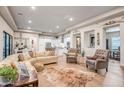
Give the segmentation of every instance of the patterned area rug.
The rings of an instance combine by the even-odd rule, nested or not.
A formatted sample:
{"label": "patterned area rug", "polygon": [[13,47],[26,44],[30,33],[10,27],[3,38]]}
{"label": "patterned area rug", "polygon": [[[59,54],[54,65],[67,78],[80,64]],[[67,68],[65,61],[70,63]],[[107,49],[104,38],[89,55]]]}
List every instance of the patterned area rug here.
{"label": "patterned area rug", "polygon": [[52,86],[63,87],[83,87],[88,83],[86,82],[92,81],[96,74],[92,72],[86,71],[81,70],[73,68],[57,67],[47,67],[43,70],[42,74],[43,78],[44,76],[45,78],[49,84],[52,84]]}

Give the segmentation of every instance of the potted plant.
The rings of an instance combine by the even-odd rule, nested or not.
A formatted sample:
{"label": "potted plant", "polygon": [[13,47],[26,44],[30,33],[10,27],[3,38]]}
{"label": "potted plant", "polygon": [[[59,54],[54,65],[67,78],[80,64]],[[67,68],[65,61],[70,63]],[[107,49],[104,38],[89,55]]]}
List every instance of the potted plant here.
{"label": "potted plant", "polygon": [[16,80],[17,78],[17,69],[9,66],[4,66],[0,68],[0,76],[2,79],[3,77],[5,81],[5,79],[8,81],[12,82]]}

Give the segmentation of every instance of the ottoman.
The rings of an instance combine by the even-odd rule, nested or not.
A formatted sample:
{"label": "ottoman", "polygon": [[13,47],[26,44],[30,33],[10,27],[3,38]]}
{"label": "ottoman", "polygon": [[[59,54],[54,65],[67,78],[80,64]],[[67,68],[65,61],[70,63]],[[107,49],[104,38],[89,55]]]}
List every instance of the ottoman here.
{"label": "ottoman", "polygon": [[38,72],[44,71],[43,70],[44,68],[44,64],[40,63],[42,62],[38,62],[33,64],[37,71]]}

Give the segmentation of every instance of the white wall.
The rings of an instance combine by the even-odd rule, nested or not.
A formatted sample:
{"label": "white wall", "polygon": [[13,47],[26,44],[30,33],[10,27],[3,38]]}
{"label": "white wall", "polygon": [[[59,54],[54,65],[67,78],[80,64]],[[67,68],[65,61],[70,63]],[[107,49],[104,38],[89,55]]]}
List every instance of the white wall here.
{"label": "white wall", "polygon": [[[31,43],[30,43],[33,38],[34,42],[35,47],[34,45],[35,49],[33,50],[40,51],[44,51],[45,50],[45,46],[46,42],[51,42],[52,45],[55,46],[58,44],[58,40],[54,37],[49,36],[45,36],[37,34],[25,33],[19,32],[15,32],[14,36],[17,38],[21,38],[19,37],[24,38],[28,38],[29,39],[28,46],[32,46],[31,45]],[[29,48],[30,48],[31,47],[29,47]]]}
{"label": "white wall", "polygon": [[[104,49],[106,48],[106,33],[104,29],[105,28],[110,26],[104,26],[105,23],[111,20],[122,20],[121,17],[117,17],[117,18],[107,20],[97,23],[97,24],[95,23],[91,25],[84,27],[83,27],[73,30],[72,31],[70,34],[71,46],[71,47],[75,47],[74,44],[74,37],[73,33],[75,31],[79,31],[81,34],[81,51],[84,50],[85,50],[86,57],[87,55],[92,56],[96,50],[97,49],[99,48]],[[120,40],[121,45],[120,50],[121,48],[121,61],[120,63],[122,64],[119,64],[124,66],[124,59],[123,54],[124,56],[124,23],[118,23],[113,25],[112,25],[109,27],[116,25],[120,25],[120,36],[121,42]],[[95,48],[89,48],[85,46],[86,42],[88,42],[85,38],[85,32],[90,31],[91,31],[94,30],[95,32]],[[101,34],[100,35],[100,45],[97,45],[97,33]]]}
{"label": "white wall", "polygon": [[120,61],[121,59],[120,63],[123,67],[124,65],[124,23],[121,23],[120,26],[120,49],[121,53],[120,56],[121,54],[121,58]]}
{"label": "white wall", "polygon": [[[14,35],[14,37],[19,38],[27,38],[28,39],[28,43],[27,41],[28,45],[27,43],[29,49],[30,51],[32,47],[31,46],[31,41],[34,40],[34,50],[38,50],[39,48],[38,44],[39,46],[39,35],[37,34],[26,33],[20,32],[15,32]],[[17,41],[19,41],[15,39],[14,45],[16,42]]]}
{"label": "white wall", "polygon": [[4,31],[13,36],[14,34],[14,32],[11,28],[4,20],[0,15],[0,60],[2,60],[3,52],[3,31]]}
{"label": "white wall", "polygon": [[39,39],[39,49],[40,51],[44,51],[45,50],[45,46],[47,42],[50,42],[53,47],[55,47],[58,43],[57,44],[57,39],[55,37],[45,36],[40,36]]}

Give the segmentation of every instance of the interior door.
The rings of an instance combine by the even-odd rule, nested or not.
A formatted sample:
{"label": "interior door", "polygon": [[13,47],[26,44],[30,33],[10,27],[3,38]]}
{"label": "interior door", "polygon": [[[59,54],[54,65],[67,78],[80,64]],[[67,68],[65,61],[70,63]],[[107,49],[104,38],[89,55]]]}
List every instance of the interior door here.
{"label": "interior door", "polygon": [[11,53],[12,55],[12,44],[13,46],[12,41],[12,36],[7,33],[4,31],[3,34],[3,59],[10,55]]}

